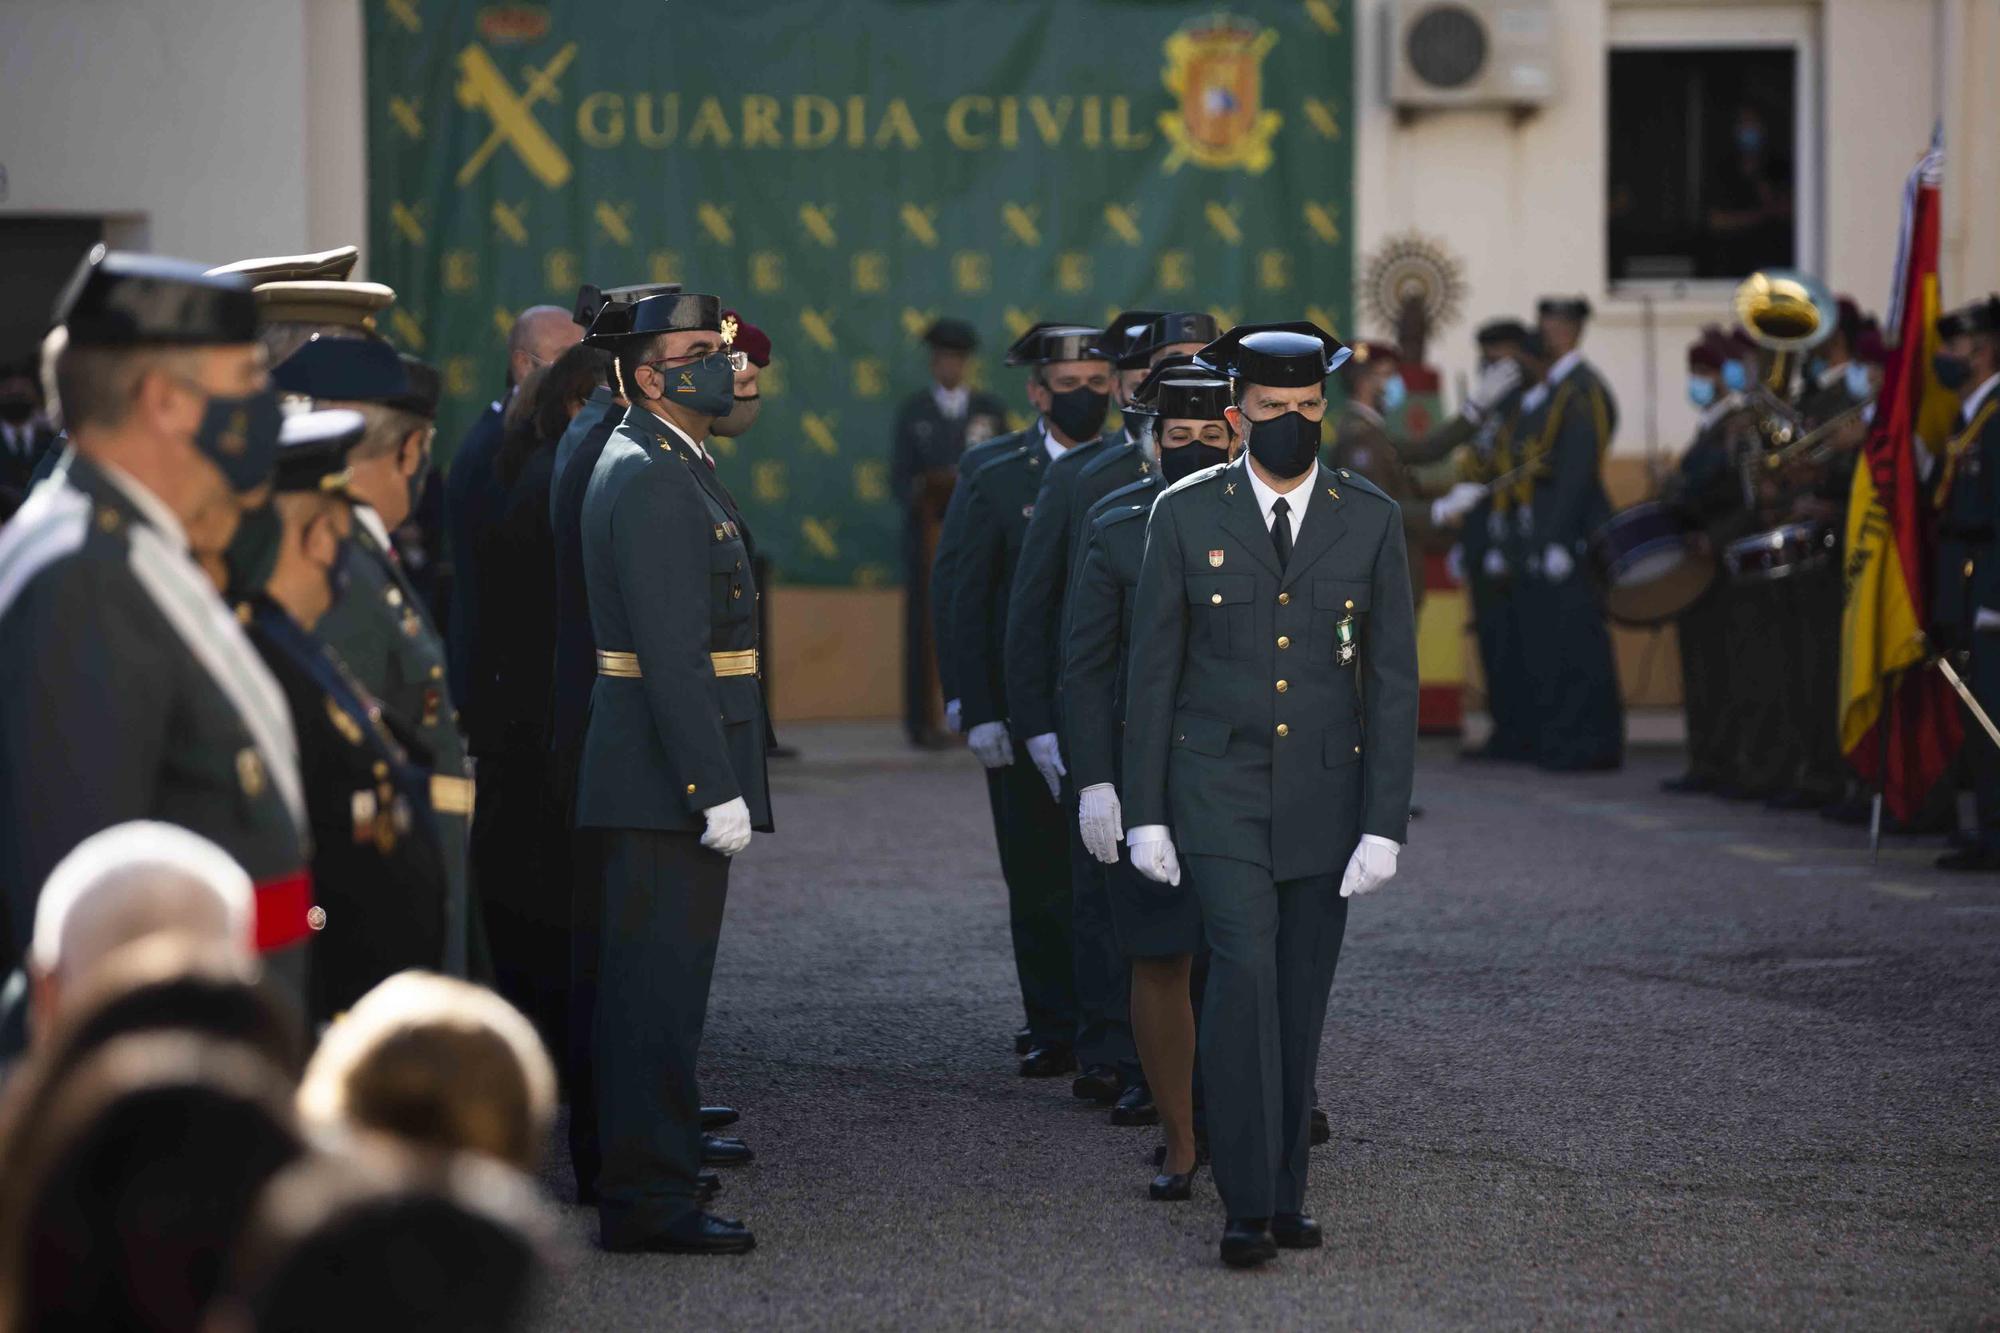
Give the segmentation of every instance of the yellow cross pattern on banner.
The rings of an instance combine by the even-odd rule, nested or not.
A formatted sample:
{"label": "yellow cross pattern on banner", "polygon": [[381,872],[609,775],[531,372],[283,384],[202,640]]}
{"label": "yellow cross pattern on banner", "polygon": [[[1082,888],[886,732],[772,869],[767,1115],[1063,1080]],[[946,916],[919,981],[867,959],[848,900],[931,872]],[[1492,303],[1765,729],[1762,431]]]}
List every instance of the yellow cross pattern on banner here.
{"label": "yellow cross pattern on banner", "polygon": [[511,333],[515,318],[514,313],[505,307],[496,305],[492,312],[492,321],[501,339],[506,339]]}
{"label": "yellow cross pattern on banner", "polygon": [[754,497],[761,503],[779,503],[788,497],[787,471],[786,465],[782,460],[766,459],[755,462],[752,467],[752,489]]}
{"label": "yellow cross pattern on banner", "polygon": [[799,220],[810,239],[825,247],[833,247],[838,241],[832,221],[834,211],[831,206],[802,204],[799,210]]}
{"label": "yellow cross pattern on banner", "polygon": [[1228,329],[1234,327],[1238,322],[1237,312],[1218,305],[1210,308],[1209,312],[1221,328]]}
{"label": "yellow cross pattern on banner", "polygon": [[985,253],[976,251],[960,251],[952,256],[952,267],[955,287],[962,294],[973,295],[985,292],[990,287],[990,259]]}
{"label": "yellow cross pattern on banner", "polygon": [[634,206],[629,203],[615,205],[606,200],[600,200],[595,206],[594,217],[606,236],[621,245],[630,245],[633,239],[630,222]]}
{"label": "yellow cross pattern on banner", "polygon": [[839,554],[839,546],[836,537],[837,524],[834,520],[806,517],[801,521],[801,533],[815,554],[825,559],[836,559]]}
{"label": "yellow cross pattern on banner", "polygon": [[411,34],[421,33],[422,25],[414,0],[385,0],[385,9],[398,23]]}
{"label": "yellow cross pattern on banner", "polygon": [[406,309],[399,306],[390,311],[390,323],[398,341],[411,353],[422,352],[425,343],[423,327],[416,317]]}
{"label": "yellow cross pattern on banner", "polygon": [[1204,207],[1204,216],[1211,229],[1218,238],[1230,244],[1237,244],[1241,242],[1243,234],[1237,218],[1241,206],[1226,204],[1218,200],[1211,200]]}
{"label": "yellow cross pattern on banner", "polygon": [[732,209],[710,203],[700,203],[696,210],[696,219],[702,230],[718,243],[724,245],[733,244],[734,236],[731,220]]}
{"label": "yellow cross pattern on banner", "polygon": [[1312,21],[1324,32],[1329,35],[1337,34],[1340,30],[1336,5],[1338,0],[1303,0],[1303,8]]}
{"label": "yellow cross pattern on banner", "polygon": [[647,257],[647,269],[649,282],[662,284],[677,281],[681,268],[681,260],[678,252],[669,250],[654,250]]}
{"label": "yellow cross pattern on banner", "polygon": [[810,444],[819,451],[830,456],[838,454],[840,446],[833,431],[838,419],[837,414],[821,414],[808,411],[800,414],[800,428]]}
{"label": "yellow cross pattern on banner", "polygon": [[855,465],[853,476],[855,498],[867,503],[878,503],[888,498],[887,472],[886,465],[882,460],[868,460]]}
{"label": "yellow cross pattern on banner", "polygon": [[913,203],[904,203],[899,212],[899,218],[907,234],[919,243],[928,248],[935,247],[939,239],[935,226],[937,211],[935,207],[925,208]]}
{"label": "yellow cross pattern on banner", "polygon": [[421,100],[392,95],[387,104],[391,116],[406,135],[414,141],[423,138],[424,126],[421,115]]}
{"label": "yellow cross pattern on banner", "polygon": [[1340,127],[1336,110],[1330,101],[1307,96],[1303,101],[1302,107],[1307,119],[1318,134],[1324,139],[1333,140],[1340,138]]}
{"label": "yellow cross pattern on banner", "polygon": [[1157,285],[1169,292],[1186,290],[1190,284],[1190,257],[1188,251],[1175,249],[1162,252],[1159,257],[1157,268]]}
{"label": "yellow cross pattern on banner", "polygon": [[837,342],[827,314],[808,307],[800,309],[799,321],[801,329],[812,342],[823,350],[832,350]]}
{"label": "yellow cross pattern on banner", "polygon": [[1090,254],[1080,251],[1069,251],[1060,255],[1057,262],[1056,281],[1058,289],[1066,293],[1080,293],[1088,290],[1092,285],[1093,271]]}
{"label": "yellow cross pattern on banner", "polygon": [[509,240],[518,245],[525,244],[529,237],[523,218],[526,208],[525,203],[510,205],[496,199],[491,208],[490,215],[497,229]]}
{"label": "yellow cross pattern on banner", "polygon": [[400,201],[392,203],[390,213],[392,224],[411,244],[422,245],[426,239],[426,232],[422,220],[424,205],[411,206]]}
{"label": "yellow cross pattern on banner", "polygon": [[1307,319],[1339,337],[1340,322],[1321,305],[1309,305],[1306,311]]}
{"label": "yellow cross pattern on banner", "polygon": [[759,251],[751,254],[749,268],[750,280],[753,290],[761,294],[775,293],[782,290],[784,285],[783,270],[783,255],[775,251]]}
{"label": "yellow cross pattern on banner", "polygon": [[857,293],[873,294],[885,291],[888,285],[887,257],[878,251],[865,251],[853,255],[851,262],[852,286]]}
{"label": "yellow cross pattern on banner", "polygon": [[1023,245],[1037,245],[1040,241],[1038,222],[1039,209],[1032,206],[1009,202],[1002,205],[1001,219],[1008,232]]}
{"label": "yellow cross pattern on banner", "polygon": [[1127,245],[1138,246],[1143,238],[1137,222],[1137,206],[1106,204],[1103,209],[1103,217],[1114,236]]}
{"label": "yellow cross pattern on banner", "polygon": [[935,310],[923,310],[912,307],[905,307],[900,314],[901,324],[907,337],[914,341],[922,338],[936,318]]}
{"label": "yellow cross pattern on banner", "polygon": [[443,284],[447,291],[462,292],[473,290],[477,281],[477,257],[474,251],[463,249],[454,249],[444,254],[442,278]]}
{"label": "yellow cross pattern on banner", "polygon": [[1323,243],[1334,244],[1340,240],[1340,231],[1338,223],[1338,205],[1331,202],[1307,202],[1303,207],[1304,218],[1316,237]]}
{"label": "yellow cross pattern on banner", "polygon": [[1277,249],[1267,249],[1259,253],[1257,262],[1258,284],[1261,289],[1268,291],[1284,291],[1291,285],[1290,257],[1285,251]]}
{"label": "yellow cross pattern on banner", "polygon": [[1010,339],[1017,339],[1038,321],[1039,315],[1033,311],[1026,311],[1010,306],[1005,309],[1002,316]]}
{"label": "yellow cross pattern on banner", "polygon": [[527,87],[517,96],[483,48],[473,44],[460,51],[458,62],[461,76],[456,89],[457,100],[466,110],[484,109],[495,124],[493,130],[459,171],[455,181],[461,189],[467,186],[502,143],[511,145],[527,169],[552,190],[568,183],[572,170],[567,157],[533,115],[533,107],[558,95],[557,81],[577,55],[577,43],[569,42],[539,71],[529,66]]}
{"label": "yellow cross pattern on banner", "polygon": [[878,399],[887,391],[887,380],[882,362],[874,358],[857,358],[853,366],[853,391],[857,397],[864,399]]}

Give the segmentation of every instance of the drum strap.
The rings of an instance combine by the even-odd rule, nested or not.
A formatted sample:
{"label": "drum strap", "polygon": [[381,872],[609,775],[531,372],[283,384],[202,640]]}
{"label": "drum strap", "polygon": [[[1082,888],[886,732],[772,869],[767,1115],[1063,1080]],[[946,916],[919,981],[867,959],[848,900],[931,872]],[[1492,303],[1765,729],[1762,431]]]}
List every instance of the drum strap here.
{"label": "drum strap", "polygon": [[1941,510],[1946,505],[1955,479],[1960,458],[1978,438],[2000,404],[2000,396],[1989,396],[1987,401],[1964,430],[1950,442],[1947,448],[1942,474],[1935,492],[1935,505]]}

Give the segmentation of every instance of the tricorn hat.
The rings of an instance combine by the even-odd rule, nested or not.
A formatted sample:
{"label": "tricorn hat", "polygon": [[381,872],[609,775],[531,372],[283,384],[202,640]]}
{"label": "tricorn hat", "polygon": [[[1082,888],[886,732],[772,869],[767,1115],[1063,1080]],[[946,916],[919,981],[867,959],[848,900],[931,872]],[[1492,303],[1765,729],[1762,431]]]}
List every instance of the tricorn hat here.
{"label": "tricorn hat", "polygon": [[66,328],[71,346],[109,347],[159,345],[207,345],[254,342],[258,332],[258,314],[249,279],[233,274],[208,274],[199,264],[171,258],[109,250],[101,244],[92,248],[59,298],[53,320]]}
{"label": "tricorn hat", "polygon": [[367,420],[357,411],[336,408],[288,414],[281,426],[273,484],[277,492],[329,492],[345,490],[350,478],[347,466],[347,452],[363,438]]}
{"label": "tricorn hat", "polygon": [[1200,367],[1265,387],[1300,387],[1319,383],[1350,358],[1351,351],[1338,340],[1310,321],[1284,323],[1239,325],[1202,349],[1195,360]]}
{"label": "tricorn hat", "polygon": [[315,335],[272,371],[272,382],[283,392],[307,396],[317,401],[398,404],[414,392],[404,359],[385,342],[374,339]]}

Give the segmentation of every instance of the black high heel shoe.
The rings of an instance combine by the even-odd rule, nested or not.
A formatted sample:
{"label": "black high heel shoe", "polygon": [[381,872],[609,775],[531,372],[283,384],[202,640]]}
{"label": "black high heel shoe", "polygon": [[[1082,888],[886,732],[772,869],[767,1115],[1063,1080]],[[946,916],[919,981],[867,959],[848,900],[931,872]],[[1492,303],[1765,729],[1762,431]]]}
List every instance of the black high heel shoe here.
{"label": "black high heel shoe", "polygon": [[1152,1200],[1166,1202],[1185,1201],[1191,1198],[1192,1182],[1202,1166],[1198,1156],[1196,1162],[1187,1173],[1160,1173],[1149,1184],[1149,1196]]}

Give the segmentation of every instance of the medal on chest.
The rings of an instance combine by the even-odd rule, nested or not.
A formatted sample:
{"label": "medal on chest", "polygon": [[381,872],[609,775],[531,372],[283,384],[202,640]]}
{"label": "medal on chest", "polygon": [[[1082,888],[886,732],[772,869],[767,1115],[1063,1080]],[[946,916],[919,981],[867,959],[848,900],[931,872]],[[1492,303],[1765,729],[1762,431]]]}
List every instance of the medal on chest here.
{"label": "medal on chest", "polygon": [[1348,665],[1354,663],[1357,646],[1357,629],[1354,617],[1350,612],[1335,624],[1335,638],[1337,653],[1337,660],[1340,665]]}

